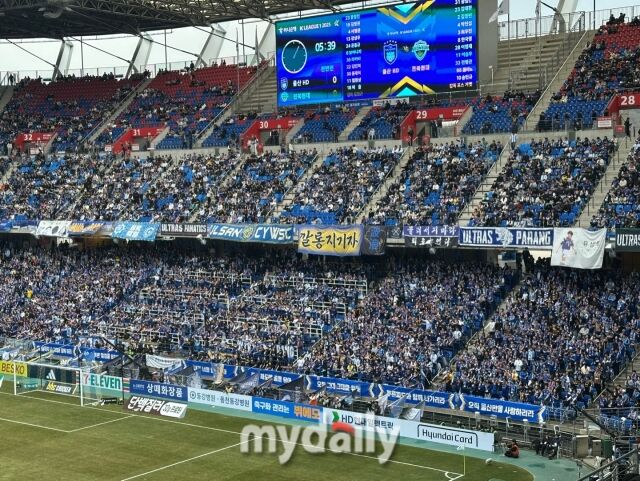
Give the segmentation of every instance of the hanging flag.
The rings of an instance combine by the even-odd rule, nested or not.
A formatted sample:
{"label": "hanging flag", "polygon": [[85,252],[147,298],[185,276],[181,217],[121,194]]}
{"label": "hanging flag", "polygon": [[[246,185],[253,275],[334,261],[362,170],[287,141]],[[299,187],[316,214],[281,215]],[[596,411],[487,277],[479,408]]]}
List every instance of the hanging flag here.
{"label": "hanging flag", "polygon": [[238,30],[236,27],[236,43],[235,41],[236,49],[236,64],[239,64],[239,41]]}
{"label": "hanging flag", "polygon": [[500,4],[497,9],[491,16],[489,19],[489,23],[495,22],[498,18],[499,14],[500,15],[508,14],[509,12],[510,7],[509,2],[511,0],[503,0]]}
{"label": "hanging flag", "polygon": [[398,419],[404,408],[405,401],[408,396],[408,392],[400,398],[393,402],[389,406],[389,416]]}
{"label": "hanging flag", "polygon": [[415,421],[420,421],[422,413],[424,406],[424,400],[417,405],[406,410],[402,416],[405,419]]}
{"label": "hanging flag", "polygon": [[377,399],[377,402],[379,406],[380,410],[380,411],[383,415],[388,403],[388,399],[389,395],[388,394],[384,394]]}
{"label": "hanging flag", "polygon": [[256,65],[259,65],[262,60],[262,56],[260,52],[259,45],[257,27],[256,25],[255,34],[255,61]]}

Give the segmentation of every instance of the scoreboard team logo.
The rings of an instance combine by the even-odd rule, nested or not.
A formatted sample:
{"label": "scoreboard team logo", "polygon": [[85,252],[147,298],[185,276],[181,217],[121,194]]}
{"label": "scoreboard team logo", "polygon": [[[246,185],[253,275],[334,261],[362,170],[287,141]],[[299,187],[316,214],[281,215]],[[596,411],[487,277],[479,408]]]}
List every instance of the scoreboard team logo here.
{"label": "scoreboard team logo", "polygon": [[398,47],[396,41],[387,41],[383,46],[384,55],[384,59],[387,64],[391,65],[397,60],[398,54]]}

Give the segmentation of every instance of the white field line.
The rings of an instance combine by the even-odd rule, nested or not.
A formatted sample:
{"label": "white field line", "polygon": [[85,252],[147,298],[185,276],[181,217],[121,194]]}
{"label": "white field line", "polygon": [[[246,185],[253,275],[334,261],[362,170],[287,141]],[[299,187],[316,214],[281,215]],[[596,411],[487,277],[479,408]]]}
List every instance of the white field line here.
{"label": "white field line", "polygon": [[[154,417],[137,414],[131,414],[130,416],[144,419],[175,424],[191,427],[236,435],[240,435],[240,432],[207,426],[171,420],[158,417]],[[399,464],[423,469],[435,471],[447,474],[451,474],[458,477],[451,479],[454,481],[463,476],[463,474],[431,467],[427,466],[418,465],[390,459],[387,463]],[[21,396],[34,400],[59,404],[84,409],[91,409],[103,412],[114,412],[103,408],[88,406],[82,406],[54,400],[30,396]],[[372,459],[378,461],[378,457],[354,453],[343,453],[343,454]],[[293,443],[289,441],[281,440],[281,442],[295,444],[305,447],[304,443]],[[13,396],[13,394],[0,392],[0,395],[4,395]]]}
{"label": "white field line", "polygon": [[71,431],[64,430],[56,428],[41,425],[25,422],[4,418],[0,418],[0,421],[2,421],[32,427],[54,431],[64,433],[70,433]]}
{"label": "white field line", "polygon": [[135,416],[131,415],[128,415],[119,418],[87,426],[82,427],[68,431],[70,433],[74,433],[82,430],[89,429],[108,424],[124,420]]}
{"label": "white field line", "polygon": [[179,465],[183,464],[208,456],[230,449],[252,441],[254,439],[250,439],[231,445],[190,458],[170,464],[165,466],[126,478],[120,481],[127,481],[141,477],[151,474]]}

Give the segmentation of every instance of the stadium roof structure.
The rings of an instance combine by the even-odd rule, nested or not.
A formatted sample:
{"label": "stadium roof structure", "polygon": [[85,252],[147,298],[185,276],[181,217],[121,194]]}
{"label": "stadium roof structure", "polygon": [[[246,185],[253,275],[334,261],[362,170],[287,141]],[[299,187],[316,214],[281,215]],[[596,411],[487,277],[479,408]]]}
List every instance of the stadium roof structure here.
{"label": "stadium roof structure", "polygon": [[334,5],[352,3],[353,0],[173,0],[168,1],[156,0],[1,0],[0,5],[0,38],[7,39],[46,38],[116,34],[137,34],[147,31],[196,26],[207,26],[213,23],[250,18],[258,18],[267,19],[274,15],[312,9],[333,9]]}

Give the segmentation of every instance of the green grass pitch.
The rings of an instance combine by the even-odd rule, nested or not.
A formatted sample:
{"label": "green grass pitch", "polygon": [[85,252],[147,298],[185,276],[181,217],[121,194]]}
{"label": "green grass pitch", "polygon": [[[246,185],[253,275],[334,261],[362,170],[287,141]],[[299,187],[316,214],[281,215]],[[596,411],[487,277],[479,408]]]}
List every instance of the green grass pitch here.
{"label": "green grass pitch", "polygon": [[240,430],[248,423],[263,424],[267,422],[190,410],[183,421],[126,413],[121,406],[80,407],[75,399],[49,393],[37,392],[16,396],[12,394],[12,383],[5,383],[0,392],[0,480],[122,481],[127,480],[194,481],[220,480],[231,481],[358,481],[410,481],[414,480],[427,481],[532,481],[534,476],[518,467],[497,462],[487,466],[483,459],[466,456],[466,475],[462,477],[463,457],[457,454],[429,450],[403,445],[397,446],[390,463],[380,466],[376,458],[345,454],[310,454],[298,446],[290,463],[284,466],[280,465],[275,454],[240,453]]}

